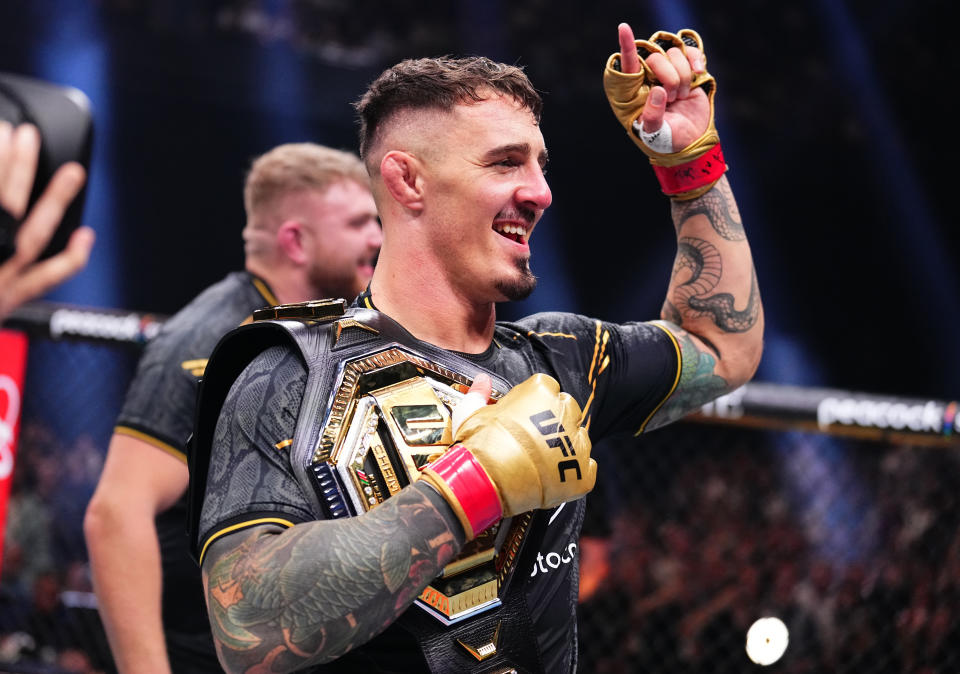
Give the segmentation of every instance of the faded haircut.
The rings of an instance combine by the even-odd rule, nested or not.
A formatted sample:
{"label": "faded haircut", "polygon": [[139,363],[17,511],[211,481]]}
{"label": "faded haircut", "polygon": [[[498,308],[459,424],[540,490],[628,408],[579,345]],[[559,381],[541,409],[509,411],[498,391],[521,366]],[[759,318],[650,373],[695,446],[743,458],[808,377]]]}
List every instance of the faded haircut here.
{"label": "faded haircut", "polygon": [[484,57],[453,58],[447,56],[436,58],[407,59],[383,72],[368,88],[366,92],[354,105],[360,120],[359,142],[360,156],[366,158],[385,122],[399,111],[410,109],[431,109],[448,112],[457,105],[467,102],[479,102],[489,97],[490,91],[511,97],[530,111],[539,123],[542,111],[542,99],[520,67],[499,63]]}
{"label": "faded haircut", "polygon": [[278,198],[293,192],[308,190],[322,191],[334,183],[346,179],[369,188],[369,177],[363,164],[355,154],[311,143],[292,143],[278,146],[255,159],[252,163],[246,177],[244,189],[244,204],[249,220]]}

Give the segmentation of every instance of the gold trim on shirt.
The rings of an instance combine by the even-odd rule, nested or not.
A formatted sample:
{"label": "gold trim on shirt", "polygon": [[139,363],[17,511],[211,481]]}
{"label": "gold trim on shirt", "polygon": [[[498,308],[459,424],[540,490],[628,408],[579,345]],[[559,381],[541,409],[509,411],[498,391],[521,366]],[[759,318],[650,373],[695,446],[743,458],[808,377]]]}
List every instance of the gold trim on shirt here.
{"label": "gold trim on shirt", "polygon": [[131,437],[140,440],[149,444],[170,454],[185,464],[187,463],[187,458],[185,452],[177,449],[171,445],[159,439],[144,432],[125,426],[119,425],[114,428],[115,434]]}
{"label": "gold trim on shirt", "polygon": [[205,554],[210,544],[219,538],[225,535],[242,529],[264,524],[278,524],[286,528],[292,528],[294,523],[285,519],[273,517],[267,518],[260,518],[245,522],[238,523],[225,528],[212,535],[206,542],[203,547],[199,556],[199,564],[202,566]]}
{"label": "gold trim on shirt", "polygon": [[256,277],[252,277],[252,283],[271,307],[280,304],[280,303],[276,297],[264,281]]}
{"label": "gold trim on shirt", "polygon": [[644,429],[651,419],[672,395],[678,386],[682,369],[682,354],[680,346],[676,337],[670,330],[656,322],[651,322],[650,324],[664,331],[669,337],[674,346],[677,357],[677,362],[675,379],[668,393],[661,401],[651,412],[641,425],[634,435],[638,436],[643,433]]}

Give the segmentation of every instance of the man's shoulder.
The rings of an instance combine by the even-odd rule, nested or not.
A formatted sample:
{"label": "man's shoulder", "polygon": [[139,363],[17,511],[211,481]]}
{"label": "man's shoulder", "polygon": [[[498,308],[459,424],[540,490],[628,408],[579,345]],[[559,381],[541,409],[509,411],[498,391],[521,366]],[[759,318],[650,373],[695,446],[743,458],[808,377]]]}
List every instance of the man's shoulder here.
{"label": "man's shoulder", "polygon": [[623,323],[617,323],[569,312],[539,312],[525,317],[513,322],[497,322],[497,332],[506,335],[520,335],[530,338],[560,338],[575,339],[591,341],[609,339],[612,335],[603,336],[607,333],[616,333],[621,336],[632,335],[634,339],[653,338],[662,338],[668,333],[667,329],[653,321],[631,321]]}
{"label": "man's shoulder", "polygon": [[271,344],[264,349],[250,355],[235,368],[241,371],[234,382],[239,382],[238,388],[243,389],[250,381],[269,376],[276,384],[275,388],[279,390],[291,382],[305,380],[309,370],[300,353],[290,342],[276,342]]}
{"label": "man's shoulder", "polygon": [[223,334],[241,324],[254,310],[266,305],[266,301],[253,284],[251,276],[244,272],[233,272],[220,281],[206,288],[166,322],[157,337],[148,344],[147,352],[170,352],[184,350],[192,353],[197,352],[196,358],[206,357]]}
{"label": "man's shoulder", "polygon": [[[257,379],[267,374],[280,386],[288,385],[289,381],[305,377],[315,363],[330,356],[327,340],[313,333],[320,328],[329,329],[328,325],[319,322],[290,319],[256,320],[225,332],[224,336],[218,340],[206,364],[203,374],[205,388],[223,389],[221,393],[232,387],[244,388],[251,378]],[[283,368],[283,372],[275,371],[281,361],[293,363]]]}
{"label": "man's shoulder", "polygon": [[166,322],[158,335],[148,342],[139,362],[136,374],[130,384],[117,423],[147,434],[178,448],[189,432],[197,378],[204,373],[210,354],[221,337],[257,308],[259,293],[251,281],[253,277],[244,272],[235,272],[207,288]]}
{"label": "man's shoulder", "polygon": [[574,395],[580,388],[579,382],[585,378],[589,356],[594,347],[595,335],[594,321],[583,316],[561,312],[545,312],[528,316],[515,321],[497,323],[489,366],[515,383],[537,372],[545,373],[559,380],[565,391]]}
{"label": "man's shoulder", "polygon": [[200,325],[235,327],[256,309],[267,306],[268,302],[254,284],[255,277],[246,272],[232,272],[222,279],[204,289],[174,315],[168,322],[172,329],[188,326],[192,329]]}
{"label": "man's shoulder", "polygon": [[512,339],[522,338],[531,339],[538,339],[546,337],[577,339],[592,335],[601,321],[578,314],[567,312],[540,312],[513,321],[497,322],[497,333],[502,336],[508,336]]}

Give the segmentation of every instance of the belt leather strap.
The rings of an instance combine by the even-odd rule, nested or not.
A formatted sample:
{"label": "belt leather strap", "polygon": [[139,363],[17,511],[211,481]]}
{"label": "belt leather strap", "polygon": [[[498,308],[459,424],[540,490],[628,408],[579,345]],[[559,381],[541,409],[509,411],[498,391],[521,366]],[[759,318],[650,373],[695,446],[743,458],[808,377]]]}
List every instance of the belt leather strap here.
{"label": "belt leather strap", "polygon": [[[544,671],[538,646],[531,624],[523,587],[515,585],[506,593],[503,605],[496,609],[487,611],[460,624],[445,626],[417,606],[411,606],[397,622],[416,639],[432,674],[458,674],[468,672],[475,674],[498,674],[514,670],[519,674],[534,674]],[[470,650],[481,651],[493,642],[496,650],[485,659],[479,660]]]}

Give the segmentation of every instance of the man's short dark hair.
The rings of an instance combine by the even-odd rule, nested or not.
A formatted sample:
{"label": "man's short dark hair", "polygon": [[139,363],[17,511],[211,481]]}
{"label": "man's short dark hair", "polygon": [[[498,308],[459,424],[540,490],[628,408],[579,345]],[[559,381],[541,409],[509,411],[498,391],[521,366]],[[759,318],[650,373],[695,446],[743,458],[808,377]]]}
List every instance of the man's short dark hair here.
{"label": "man's short dark hair", "polygon": [[360,155],[365,158],[383,123],[398,111],[406,109],[430,109],[449,111],[459,104],[467,102],[480,102],[489,96],[489,91],[509,96],[531,111],[538,123],[542,110],[542,99],[520,67],[499,63],[484,57],[470,57],[462,58],[440,57],[405,60],[383,72],[369,87],[367,91],[354,105],[360,117]]}

